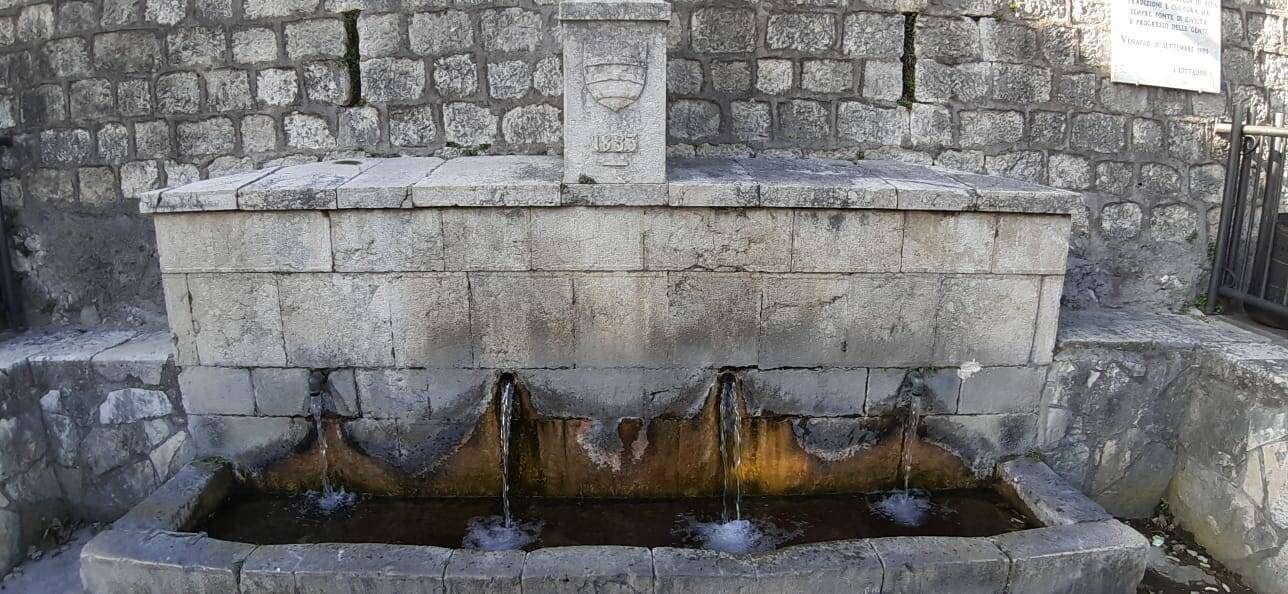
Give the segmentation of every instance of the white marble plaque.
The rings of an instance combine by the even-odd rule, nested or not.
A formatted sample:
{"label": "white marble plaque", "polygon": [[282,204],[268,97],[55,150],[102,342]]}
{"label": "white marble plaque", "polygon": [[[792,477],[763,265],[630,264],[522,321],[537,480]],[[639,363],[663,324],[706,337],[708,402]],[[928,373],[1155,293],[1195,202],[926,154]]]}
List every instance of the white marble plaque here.
{"label": "white marble plaque", "polygon": [[1221,0],[1111,0],[1112,14],[1112,39],[1111,54],[1112,81],[1216,93],[1220,92],[1221,74]]}

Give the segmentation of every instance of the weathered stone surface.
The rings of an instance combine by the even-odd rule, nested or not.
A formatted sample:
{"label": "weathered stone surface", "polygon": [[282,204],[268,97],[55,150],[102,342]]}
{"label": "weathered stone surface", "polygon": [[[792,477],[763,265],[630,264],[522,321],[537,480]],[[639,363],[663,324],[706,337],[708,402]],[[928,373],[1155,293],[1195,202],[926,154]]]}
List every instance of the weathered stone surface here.
{"label": "weathered stone surface", "polygon": [[882,591],[883,573],[882,562],[873,546],[874,540],[849,540],[789,547],[753,558],[759,591],[780,592],[814,591],[819,592],[847,592],[873,594]]}
{"label": "weathered stone surface", "polygon": [[[284,167],[258,180],[240,188],[237,192],[238,208],[245,210],[317,209],[334,209],[337,204],[337,189],[376,163],[375,161],[352,159],[342,159],[333,161]],[[288,122],[287,133],[289,143],[292,132]],[[301,128],[298,133],[305,134],[306,130]],[[305,148],[324,148],[328,147],[310,146]]]}
{"label": "weathered stone surface", "polygon": [[367,592],[373,594],[393,594],[405,592],[441,592],[444,584],[444,571],[452,552],[449,548],[379,544],[350,543],[346,544],[310,544],[263,546],[256,549],[246,560],[242,570],[244,590],[272,592],[292,587],[311,592]]}
{"label": "weathered stone surface", "polygon": [[1043,277],[1039,298],[1039,307],[1032,349],[1031,359],[1034,364],[1046,364],[1052,361],[1057,332],[1060,313],[1060,303],[1065,280],[1063,276]]}
{"label": "weathered stone surface", "polygon": [[211,414],[238,414],[249,415],[255,413],[255,402],[249,371],[245,369],[216,367],[198,367],[190,366],[184,368],[178,377],[185,411],[188,415]]}
{"label": "weathered stone surface", "polygon": [[412,200],[417,207],[436,206],[556,206],[560,204],[560,181],[561,162],[558,158],[533,156],[506,156],[502,157],[465,157],[449,160],[412,187]]}
{"label": "weathered stone surface", "polygon": [[488,370],[456,369],[391,369],[387,370],[359,370],[356,374],[357,391],[364,417],[376,419],[431,420],[437,421],[474,423],[490,399],[489,389],[494,375]]}
{"label": "weathered stone surface", "polygon": [[[904,395],[900,392],[910,371],[902,368],[879,368],[869,370],[865,414],[871,416],[892,414],[897,408],[911,404],[903,400]],[[934,370],[921,370],[921,376],[926,389],[917,404],[920,414],[951,414],[957,412],[960,391],[963,383],[954,369]]]}
{"label": "weathered stone surface", "polygon": [[1088,522],[1100,522],[1113,519],[1102,507],[1071,486],[1043,462],[1026,458],[1017,458],[998,465],[999,491],[1010,499],[1015,505],[1044,526],[1065,526]]}
{"label": "weathered stone surface", "polygon": [[760,182],[760,202],[766,206],[812,208],[896,208],[897,200],[895,189],[883,180],[873,178],[860,169],[841,161],[757,159],[738,160],[747,172]]}
{"label": "weathered stone surface", "polygon": [[1046,367],[988,367],[977,372],[962,383],[959,405],[957,411],[962,414],[1028,413],[1036,412],[1047,373]]}
{"label": "weathered stone surface", "polygon": [[840,277],[794,276],[773,276],[763,280],[758,360],[764,367],[842,365],[848,361],[848,348],[851,330],[849,303],[850,284],[846,278]]}
{"label": "weathered stone surface", "polygon": [[1008,591],[1065,593],[1088,592],[1134,592],[1144,575],[1149,544],[1141,534],[1115,520],[1108,520],[1074,525],[1026,530],[993,537],[992,541],[1011,559]]}
{"label": "weathered stone surface", "polygon": [[464,274],[401,274],[388,280],[389,302],[395,362],[400,366],[419,367],[439,367],[470,366],[473,362],[468,281]]}
{"label": "weathered stone surface", "polygon": [[266,212],[262,213],[212,212],[161,215],[154,217],[161,269],[165,272],[281,272],[323,271],[331,269],[331,257],[329,227],[325,216],[318,212]]}
{"label": "weathered stone surface", "polygon": [[525,593],[555,593],[575,589],[593,591],[608,594],[649,592],[653,590],[653,561],[650,549],[634,547],[597,546],[593,547],[558,547],[539,549],[528,554],[523,567],[522,588]]}
{"label": "weathered stone surface", "polygon": [[669,158],[667,162],[667,180],[669,188],[669,204],[673,206],[706,206],[719,207],[756,206],[759,202],[759,187],[751,176],[736,160],[727,158],[695,158],[689,159]]}
{"label": "weathered stone surface", "polygon": [[695,367],[751,365],[757,360],[758,340],[759,280],[751,275],[736,273],[681,273],[668,275],[670,342],[668,349],[670,361],[675,364]]}
{"label": "weathered stone surface", "polygon": [[793,221],[791,256],[793,272],[898,272],[901,265],[900,247],[903,242],[904,226],[904,214],[899,212],[873,211],[852,212],[833,210],[798,212]]}
{"label": "weathered stone surface", "polygon": [[[642,369],[638,368],[606,369],[578,369],[524,370],[520,378],[529,393],[534,411],[542,417],[555,419],[586,418],[603,421],[615,421],[625,418],[652,419],[662,416],[679,416],[687,418],[694,416],[705,400],[714,382],[714,372],[698,369]],[[615,424],[608,429],[617,437]]]}
{"label": "weathered stone surface", "polygon": [[225,458],[253,477],[267,464],[285,457],[301,444],[313,427],[311,420],[297,417],[262,417],[190,414],[188,418],[190,432],[199,456],[217,456]]}
{"label": "weathered stone surface", "polygon": [[954,592],[965,592],[993,593],[1005,590],[1010,561],[993,543],[982,539],[945,537],[902,537],[898,538],[880,538],[869,541],[886,568],[883,589],[902,592],[938,592],[947,584],[951,584]]}
{"label": "weathered stone surface", "polygon": [[723,594],[727,593],[746,594],[762,591],[757,581],[756,566],[753,561],[739,556],[707,550],[670,548],[653,548],[652,552],[654,560],[655,580],[654,591],[659,594]]}
{"label": "weathered stone surface", "polygon": [[810,417],[855,416],[864,414],[868,373],[867,369],[816,370],[782,369],[748,372],[746,378],[745,396],[749,413],[756,416],[771,416],[780,415]]}
{"label": "weathered stone surface", "polygon": [[[1025,453],[1035,445],[1037,420],[1031,415],[933,415],[924,418],[925,440],[952,452],[970,467],[978,478],[987,476],[998,459]],[[916,462],[914,458],[914,478],[916,475]]]}
{"label": "weathered stone surface", "polygon": [[521,592],[521,577],[526,554],[522,551],[484,551],[464,549],[452,550],[444,575],[445,591],[452,594],[501,594]]}
{"label": "weathered stone surface", "polygon": [[178,531],[191,528],[191,524],[212,512],[234,487],[234,475],[229,465],[210,462],[200,461],[188,464],[164,484],[113,524],[114,530],[157,530]]}
{"label": "weathered stone surface", "polygon": [[225,542],[193,534],[174,534],[162,532],[135,532],[120,530],[110,530],[97,535],[81,552],[81,578],[87,590],[93,592],[188,592],[208,594],[233,592],[238,590],[238,569],[256,547],[248,544]]}
{"label": "weathered stone surface", "polygon": [[1040,282],[1036,278],[1019,276],[995,277],[968,275],[945,277],[943,287],[943,294],[936,316],[935,360],[945,365],[957,365],[973,360],[983,365],[1016,365],[1026,363],[1030,354],[1036,319]]}
{"label": "weathered stone surface", "polygon": [[586,207],[567,207],[558,209],[534,209],[531,214],[532,244],[532,269],[538,270],[643,270],[643,243],[642,239],[643,212],[637,209],[623,210]]}
{"label": "weathered stone surface", "polygon": [[126,424],[144,420],[164,417],[174,413],[174,408],[165,392],[157,390],[149,390],[137,388],[126,388],[109,392],[98,410],[99,424],[106,425]]}
{"label": "weathered stone surface", "polygon": [[191,313],[195,335],[194,342],[199,361],[208,365],[286,365],[286,356],[282,341],[282,324],[278,284],[270,274],[194,274],[187,277]]}
{"label": "weathered stone surface", "polygon": [[158,385],[162,383],[162,375],[167,364],[173,361],[171,338],[169,332],[149,332],[137,336],[126,342],[93,355],[91,361],[96,372],[113,381],[125,382],[133,378],[149,385]]}
{"label": "weathered stone surface", "polygon": [[338,211],[330,216],[332,247],[335,271],[340,272],[434,271],[443,269],[443,231],[440,211],[433,208],[395,211],[379,210]]}
{"label": "weathered stone surface", "polygon": [[997,223],[997,217],[993,215],[972,213],[927,213],[911,212],[905,214],[904,238],[902,252],[902,270],[907,272],[972,273],[989,272]]}
{"label": "weathered stone surface", "polygon": [[577,275],[574,279],[573,292],[577,296],[574,315],[575,360],[578,367],[651,367],[665,365],[667,360],[668,314],[668,283],[664,274],[632,274]]}
{"label": "weathered stone surface", "polygon": [[644,259],[647,269],[672,271],[695,270],[785,272],[791,259],[792,219],[789,213],[771,209],[739,210],[685,208],[663,208],[644,211],[643,218],[646,224],[643,235]]}
{"label": "weathered stone surface", "polygon": [[254,171],[218,177],[191,183],[175,189],[162,191],[158,201],[154,206],[155,212],[166,212],[212,210],[237,210],[237,191],[243,187],[273,173],[278,168],[269,168]]}
{"label": "weathered stone surface", "polygon": [[992,271],[996,273],[1027,274],[1064,274],[1065,260],[1068,252],[1069,218],[1056,216],[999,216],[998,220],[992,264]]}
{"label": "weathered stone surface", "polygon": [[250,370],[250,379],[253,389],[255,413],[262,416],[307,416],[311,414],[309,378],[310,370],[297,368],[255,368]]}
{"label": "weathered stone surface", "polygon": [[573,206],[660,206],[668,203],[668,187],[664,184],[564,184],[561,191],[561,204]]}
{"label": "weathered stone surface", "polygon": [[442,212],[445,269],[450,270],[477,271],[522,271],[531,269],[531,217],[529,209],[508,209],[492,208],[466,209],[449,209]]}
{"label": "weathered stone surface", "polygon": [[424,179],[445,161],[437,158],[401,157],[399,158],[383,159],[337,188],[337,207],[342,209],[353,208],[405,208],[411,206],[411,186]]}
{"label": "weathered stone surface", "polygon": [[851,276],[847,303],[850,326],[846,352],[850,363],[854,366],[892,367],[901,366],[921,366],[940,359],[935,354],[935,316],[940,306],[941,294],[940,279],[930,275],[893,275],[873,274]]}
{"label": "weathered stone surface", "polygon": [[478,274],[471,276],[470,291],[476,361],[478,365],[490,367],[521,366],[541,367],[570,365],[574,359],[572,279],[559,275],[530,275]]}
{"label": "weathered stone surface", "polygon": [[390,365],[394,363],[392,328],[390,324],[390,289],[388,279],[381,276],[346,274],[301,274],[284,276],[280,279],[282,327],[288,364],[319,368]]}

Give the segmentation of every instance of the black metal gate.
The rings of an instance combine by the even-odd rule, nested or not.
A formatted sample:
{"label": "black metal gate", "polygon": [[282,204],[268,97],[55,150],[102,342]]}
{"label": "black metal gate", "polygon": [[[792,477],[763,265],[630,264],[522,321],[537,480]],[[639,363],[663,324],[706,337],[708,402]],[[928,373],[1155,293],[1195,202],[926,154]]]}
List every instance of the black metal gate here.
{"label": "black metal gate", "polygon": [[[4,196],[0,193],[0,316],[2,316],[3,328],[7,330],[17,329],[23,326],[23,320],[20,297],[16,278],[13,271],[10,254],[11,242],[7,217],[4,207]],[[8,137],[0,137],[0,148],[12,147],[12,139]]]}
{"label": "black metal gate", "polygon": [[1218,124],[1216,132],[1228,134],[1230,147],[1226,168],[1222,205],[1212,273],[1205,306],[1206,313],[1214,313],[1221,298],[1240,304],[1261,321],[1278,318],[1288,325],[1288,214],[1280,214],[1284,176],[1284,139],[1288,137],[1288,128],[1284,128],[1282,116],[1276,116],[1274,126],[1253,126],[1244,107],[1236,108],[1231,124]]}

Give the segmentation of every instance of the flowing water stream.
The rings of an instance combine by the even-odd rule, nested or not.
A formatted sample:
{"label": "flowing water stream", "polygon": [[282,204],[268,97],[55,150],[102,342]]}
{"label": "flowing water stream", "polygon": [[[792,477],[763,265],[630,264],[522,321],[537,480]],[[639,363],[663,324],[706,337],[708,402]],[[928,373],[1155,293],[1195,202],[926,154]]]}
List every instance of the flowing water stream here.
{"label": "flowing water stream", "polygon": [[356,503],[356,494],[348,492],[342,488],[336,488],[331,484],[329,466],[327,455],[328,447],[326,430],[323,420],[323,412],[324,406],[321,392],[310,395],[310,407],[316,433],[321,470],[320,469],[322,488],[320,492],[312,492],[310,498],[317,510],[328,514]]}
{"label": "flowing water stream", "polygon": [[913,456],[912,449],[916,443],[921,416],[921,408],[926,388],[924,377],[918,372],[910,372],[901,388],[900,399],[906,407],[907,419],[904,429],[900,458],[900,472],[902,476],[902,490],[892,492],[874,505],[873,511],[896,523],[907,526],[915,526],[923,523],[926,513],[932,509],[929,497],[910,488],[910,477],[912,473]]}
{"label": "flowing water stream", "polygon": [[741,519],[741,482],[739,472],[741,460],[740,413],[737,400],[737,381],[731,376],[726,375],[721,377],[719,401],[719,438],[723,484],[723,500],[722,521],[728,523]]}
{"label": "flowing water stream", "polygon": [[509,467],[515,385],[513,378],[507,375],[502,377],[497,412],[498,416],[500,457],[502,485],[501,491],[502,515],[474,517],[467,521],[467,531],[462,543],[466,548],[486,550],[504,550],[521,549],[537,541],[541,526],[541,522],[516,522],[512,513],[510,490],[510,471]]}

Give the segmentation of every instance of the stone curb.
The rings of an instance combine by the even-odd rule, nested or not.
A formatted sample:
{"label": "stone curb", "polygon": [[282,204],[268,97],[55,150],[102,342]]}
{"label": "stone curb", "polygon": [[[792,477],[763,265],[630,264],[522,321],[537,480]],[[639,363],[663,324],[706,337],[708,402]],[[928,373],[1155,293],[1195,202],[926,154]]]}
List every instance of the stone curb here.
{"label": "stone curb", "polygon": [[1043,462],[1024,458],[1019,458],[998,464],[996,471],[998,482],[997,490],[1015,506],[1045,526],[1064,526],[1082,523],[1112,520],[1112,516],[1099,505],[1070,485]]}
{"label": "stone curb", "polygon": [[435,158],[351,159],[285,167],[199,181],[180,187],[149,192],[140,196],[140,212],[151,214],[231,210],[289,210],[460,207],[669,205],[679,207],[734,207],[880,209],[1067,214],[1082,205],[1077,193],[1003,178],[895,162],[770,159],[693,158],[669,160],[666,184],[562,184],[562,158],[545,156],[489,156],[443,160]]}
{"label": "stone curb", "polygon": [[[490,552],[389,544],[311,544],[259,546],[215,540],[202,535],[131,528],[180,524],[228,492],[232,472],[224,462],[193,463],[109,531],[98,535],[82,552],[82,579],[89,593],[239,592],[243,594],[309,591],[500,593],[562,592],[571,589],[605,592],[709,593],[740,592],[832,592],[933,591],[978,592],[1128,591],[1142,578],[1148,544],[1139,533],[1111,518],[1101,519],[1040,461],[1015,460],[998,465],[998,478],[1027,509],[1039,510],[1035,519],[1048,526],[989,537],[898,537],[849,540],[793,546],[767,553],[741,556],[694,549],[611,546],[552,547],[525,553],[518,551]],[[1045,497],[1057,498],[1057,504],[1038,504]]]}

